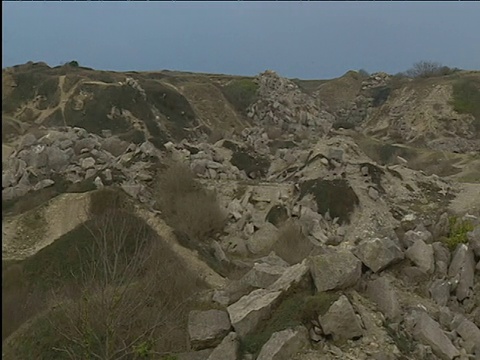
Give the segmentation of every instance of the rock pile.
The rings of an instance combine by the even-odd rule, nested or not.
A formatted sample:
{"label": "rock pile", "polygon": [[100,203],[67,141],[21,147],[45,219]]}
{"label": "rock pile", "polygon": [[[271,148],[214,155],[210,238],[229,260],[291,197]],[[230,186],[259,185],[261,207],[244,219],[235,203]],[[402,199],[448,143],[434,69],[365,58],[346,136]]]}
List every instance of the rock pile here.
{"label": "rock pile", "polygon": [[131,144],[114,137],[108,137],[104,138],[86,131],[80,128],[65,127],[57,130],[52,130],[37,139],[33,134],[27,134],[20,145],[3,165],[2,174],[2,200],[11,200],[24,195],[31,191],[35,191],[53,185],[58,181],[65,181],[72,184],[90,181],[98,187],[115,183],[120,183],[129,193],[146,201],[145,196],[141,197],[145,187],[144,184],[153,178],[150,168],[153,159],[161,158],[161,154],[149,141],[139,145]]}
{"label": "rock pile", "polygon": [[314,99],[300,90],[296,84],[289,80],[281,77],[274,72],[269,70],[260,74],[256,79],[259,86],[258,95],[259,100],[250,106],[248,110],[248,116],[253,120],[254,124],[258,124],[264,126],[274,126],[290,133],[305,131],[307,129],[314,129],[317,135],[328,132],[334,119],[332,115],[318,107]]}

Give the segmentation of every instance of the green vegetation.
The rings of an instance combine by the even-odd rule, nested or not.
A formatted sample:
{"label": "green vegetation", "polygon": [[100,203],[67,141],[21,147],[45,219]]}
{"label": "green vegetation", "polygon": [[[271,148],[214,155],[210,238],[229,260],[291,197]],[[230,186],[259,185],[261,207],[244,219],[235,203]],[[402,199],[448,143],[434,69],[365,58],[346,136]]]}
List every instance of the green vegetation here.
{"label": "green vegetation", "polygon": [[465,114],[469,114],[473,115],[475,119],[473,125],[476,131],[480,133],[480,83],[473,79],[463,79],[455,83],[453,87],[453,104],[454,110],[460,113]]}
{"label": "green vegetation", "polygon": [[314,295],[308,292],[304,291],[292,295],[283,301],[276,310],[272,313],[271,317],[267,320],[255,331],[244,338],[241,344],[242,351],[254,354],[257,354],[273,333],[300,325],[304,325],[310,327],[311,320],[316,318],[320,315],[324,315],[331,305],[338,299],[339,295],[336,293],[325,292]]}
{"label": "green vegetation", "polygon": [[473,224],[468,220],[462,220],[455,216],[451,216],[449,219],[449,226],[450,230],[448,236],[444,241],[451,251],[455,250],[458,245],[468,243],[467,233],[473,230]]}
{"label": "green vegetation", "polygon": [[226,217],[218,203],[214,192],[204,189],[200,183],[196,181],[194,175],[190,169],[183,165],[173,164],[159,173],[156,193],[160,209],[165,216],[166,220],[170,226],[179,232],[184,234],[193,242],[205,241],[223,229]]}
{"label": "green vegetation", "polygon": [[242,79],[240,80],[235,80],[231,82],[227,85],[222,88],[223,93],[227,100],[232,103],[236,110],[246,115],[246,110],[251,104],[255,102],[257,94],[258,86],[252,79]]}

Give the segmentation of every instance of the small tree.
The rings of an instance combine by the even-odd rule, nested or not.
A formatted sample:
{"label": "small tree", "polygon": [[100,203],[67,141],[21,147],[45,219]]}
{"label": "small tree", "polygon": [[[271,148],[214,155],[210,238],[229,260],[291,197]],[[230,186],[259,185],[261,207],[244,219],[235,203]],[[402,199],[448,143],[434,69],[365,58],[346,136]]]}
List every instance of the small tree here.
{"label": "small tree", "polygon": [[[81,267],[78,274],[73,274],[75,279],[75,287],[70,290],[70,297],[62,296],[56,300],[59,305],[51,323],[63,340],[57,350],[63,352],[71,359],[97,359],[101,360],[136,359],[153,353],[156,342],[160,341],[162,335],[168,334],[166,328],[173,318],[178,316],[184,298],[182,293],[191,290],[178,288],[162,291],[163,279],[174,276],[168,271],[169,261],[156,245],[152,234],[142,222],[133,222],[131,215],[122,210],[110,209],[98,216],[88,228],[94,240],[81,259]],[[183,286],[185,282],[179,281]]]}
{"label": "small tree", "polygon": [[453,70],[448,67],[441,64],[437,62],[429,61],[421,61],[413,64],[412,68],[408,69],[404,74],[409,77],[414,78],[426,78],[430,77],[446,75],[450,74]]}

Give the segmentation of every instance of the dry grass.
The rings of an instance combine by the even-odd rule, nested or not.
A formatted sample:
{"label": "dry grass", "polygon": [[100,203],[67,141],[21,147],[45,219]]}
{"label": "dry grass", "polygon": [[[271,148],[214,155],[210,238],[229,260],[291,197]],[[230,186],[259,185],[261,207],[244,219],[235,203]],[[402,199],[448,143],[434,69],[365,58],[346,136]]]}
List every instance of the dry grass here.
{"label": "dry grass", "polygon": [[308,256],[313,249],[313,245],[303,233],[302,233],[300,225],[292,220],[288,220],[281,228],[279,232],[278,238],[274,246],[275,253],[290,264],[292,265],[300,262]]}
{"label": "dry grass", "polygon": [[159,175],[156,192],[159,205],[161,210],[170,226],[176,230],[184,233],[192,239],[203,241],[214,235],[223,229],[226,217],[219,205],[214,193],[203,188],[200,183],[196,181],[192,172],[185,165],[174,164],[169,167]]}

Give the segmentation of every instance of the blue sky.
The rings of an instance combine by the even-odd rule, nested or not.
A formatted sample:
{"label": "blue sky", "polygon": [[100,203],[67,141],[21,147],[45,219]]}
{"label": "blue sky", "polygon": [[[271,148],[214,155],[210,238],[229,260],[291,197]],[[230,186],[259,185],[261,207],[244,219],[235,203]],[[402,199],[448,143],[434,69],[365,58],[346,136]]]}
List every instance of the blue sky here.
{"label": "blue sky", "polygon": [[45,61],[52,67],[71,60],[77,60],[81,65],[106,70],[174,70],[245,75],[254,75],[267,69],[275,70],[283,76],[310,79],[332,78],[340,76],[349,70],[365,69],[370,72],[383,71],[394,73],[405,70],[418,60],[433,60],[452,67],[480,70],[480,2],[244,2],[93,2],[28,2],[3,2],[2,67],[33,61]]}

